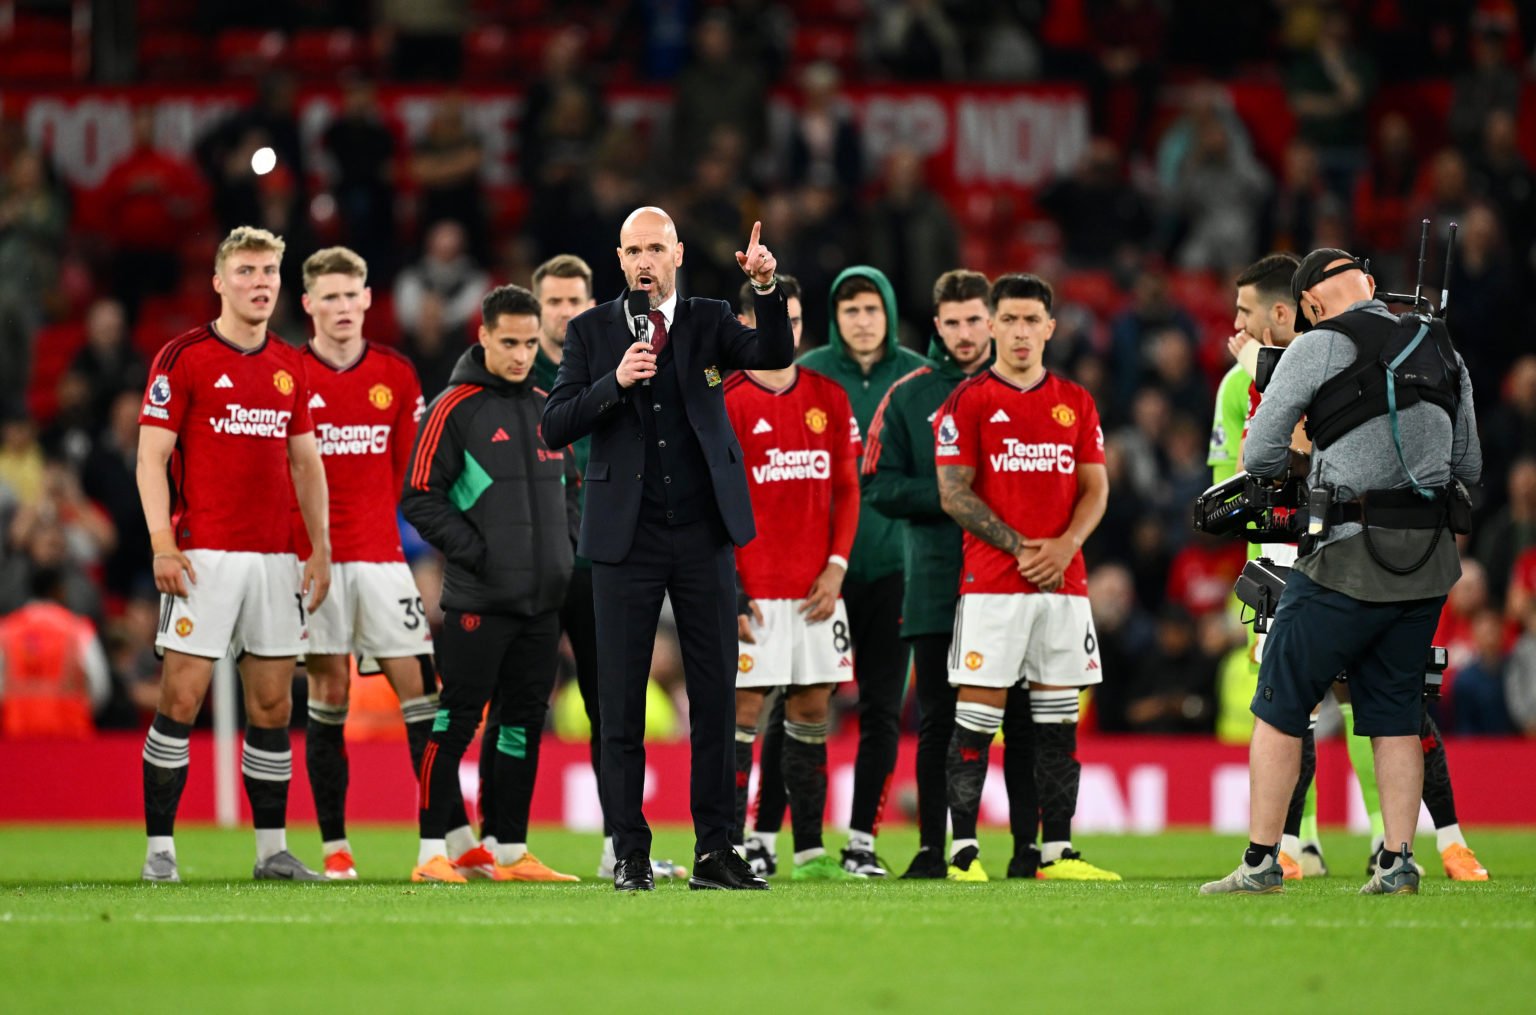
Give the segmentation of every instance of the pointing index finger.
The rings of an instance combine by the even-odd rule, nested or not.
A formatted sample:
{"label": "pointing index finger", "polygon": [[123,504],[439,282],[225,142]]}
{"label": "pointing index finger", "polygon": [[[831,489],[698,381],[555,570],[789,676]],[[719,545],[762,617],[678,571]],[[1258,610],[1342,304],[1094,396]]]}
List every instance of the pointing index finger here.
{"label": "pointing index finger", "polygon": [[761,221],[755,221],[749,241],[749,249],[759,245],[761,226]]}

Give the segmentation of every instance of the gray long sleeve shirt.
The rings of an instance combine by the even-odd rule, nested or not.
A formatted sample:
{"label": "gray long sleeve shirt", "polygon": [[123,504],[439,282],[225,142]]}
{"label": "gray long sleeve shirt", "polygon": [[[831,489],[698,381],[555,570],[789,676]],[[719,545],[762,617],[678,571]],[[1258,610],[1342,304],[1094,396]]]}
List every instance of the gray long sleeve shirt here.
{"label": "gray long sleeve shirt", "polygon": [[[1257,477],[1280,477],[1287,471],[1291,433],[1324,382],[1347,369],[1356,360],[1355,344],[1344,334],[1324,325],[1297,337],[1283,356],[1250,423],[1243,453],[1245,471]],[[1297,561],[1297,569],[1319,584],[1363,601],[1394,602],[1444,595],[1459,576],[1460,565],[1453,537],[1444,531],[1425,565],[1410,575],[1396,575],[1378,565],[1367,550],[1360,523],[1336,524],[1313,552]],[[1461,391],[1459,410],[1454,423],[1443,410],[1423,400],[1397,413],[1405,463],[1423,487],[1445,487],[1453,476],[1471,485],[1479,479],[1483,462],[1477,438],[1470,378],[1459,356]],[[1393,445],[1389,416],[1381,414],[1341,436],[1325,450],[1314,449],[1309,486],[1325,485],[1337,488],[1336,501],[1361,495],[1368,490],[1399,489],[1412,485]],[[1380,557],[1400,568],[1411,564],[1422,556],[1434,534],[1427,530],[1383,529],[1372,525],[1370,539]],[[1381,300],[1354,303],[1348,310],[1364,309],[1396,319]]]}

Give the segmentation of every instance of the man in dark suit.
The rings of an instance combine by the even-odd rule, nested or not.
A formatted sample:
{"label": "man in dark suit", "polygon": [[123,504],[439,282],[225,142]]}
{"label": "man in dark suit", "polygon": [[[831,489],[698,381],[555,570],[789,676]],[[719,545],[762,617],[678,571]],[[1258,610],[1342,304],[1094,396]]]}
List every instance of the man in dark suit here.
{"label": "man in dark suit", "polygon": [[[758,329],[744,327],[724,301],[678,298],[674,284],[685,253],[671,218],[659,208],[639,208],[623,223],[617,252],[628,288],[623,297],[589,310],[570,321],[561,368],[543,413],[543,439],[557,449],[589,434],[592,439],[578,552],[592,560],[601,724],[600,791],[616,844],[615,888],[622,891],[653,889],[649,828],[643,816],[645,695],[662,597],[669,593],[677,621],[690,707],[692,760],[691,799],[696,836],[696,864],[689,888],[767,889],[728,843],[734,812],[734,675],[737,653],[734,547],[752,540],[755,530],[741,450],[725,413],[722,378],[729,369],[783,369],[792,363],[794,346],[785,300],[776,285],[776,259],[760,242],[760,223],[755,224],[746,250],[734,255],[754,288]],[[649,311],[649,341],[638,341],[627,298],[643,291]]]}

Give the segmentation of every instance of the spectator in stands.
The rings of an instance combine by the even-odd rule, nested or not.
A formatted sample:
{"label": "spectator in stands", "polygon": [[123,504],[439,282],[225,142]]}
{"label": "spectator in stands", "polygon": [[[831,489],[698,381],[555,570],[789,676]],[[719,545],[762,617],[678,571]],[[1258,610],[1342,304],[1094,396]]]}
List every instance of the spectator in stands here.
{"label": "spectator in stands", "polygon": [[[1309,251],[1315,248],[1317,223],[1325,205],[1339,200],[1328,193],[1322,178],[1320,162],[1315,149],[1305,142],[1294,141],[1285,149],[1281,177],[1261,217],[1261,236],[1260,249],[1274,251]],[[1395,236],[1402,219],[1393,222]]]}
{"label": "spectator in stands", "polygon": [[38,437],[46,458],[65,463],[69,469],[76,471],[84,464],[93,447],[99,420],[92,411],[90,386],[83,376],[71,370],[67,370],[57,378],[55,389],[55,410]]}
{"label": "spectator in stands", "polygon": [[[407,337],[419,337],[420,331],[440,328],[455,348],[455,355],[461,352],[468,326],[478,312],[481,300],[490,286],[490,279],[471,256],[466,246],[466,232],[456,220],[439,220],[427,231],[424,255],[420,260],[400,273],[395,285],[395,305],[397,322]],[[426,306],[434,301],[436,305],[436,320],[423,321],[432,311]]]}
{"label": "spectator in stands", "polygon": [[767,131],[766,83],[759,69],[735,54],[731,16],[726,10],[714,9],[704,14],[695,30],[693,58],[676,80],[670,151],[675,160],[673,174],[676,179],[687,179],[694,164],[711,148],[717,131],[724,126],[741,133],[747,152],[755,154],[765,152]]}
{"label": "spectator in stands", "polygon": [[1243,155],[1232,143],[1224,125],[1214,118],[1204,124],[1181,170],[1179,184],[1170,197],[1182,237],[1177,253],[1177,261],[1183,268],[1225,271],[1250,262],[1257,254],[1259,212],[1271,188],[1268,174],[1250,157]]}
{"label": "spectator in stands", "polygon": [[1140,249],[1152,232],[1152,215],[1148,201],[1126,177],[1118,146],[1107,138],[1094,138],[1073,174],[1053,180],[1036,197],[1035,204],[1057,224],[1062,236],[1063,253],[1070,267],[1107,270],[1139,259]]}
{"label": "spectator in stands", "polygon": [[1364,139],[1368,137],[1366,114],[1376,83],[1376,71],[1370,57],[1354,46],[1349,12],[1342,7],[1328,7],[1323,10],[1315,47],[1296,56],[1287,71],[1287,92],[1297,123],[1297,136],[1317,148],[1329,189],[1344,200],[1352,192],[1355,175],[1365,162]]}
{"label": "spectator in stands", "polygon": [[959,80],[965,71],[960,35],[943,6],[936,0],[897,0],[880,6],[866,22],[867,35],[864,41],[869,63],[885,75],[902,81]]}
{"label": "spectator in stands", "polygon": [[795,189],[806,185],[833,188],[847,213],[854,194],[863,182],[862,140],[851,110],[840,90],[840,74],[831,63],[817,62],[807,66],[800,74],[801,108],[792,123],[788,144],[786,182]]}
{"label": "spectator in stands", "polygon": [[[1111,360],[1117,398],[1125,405],[1134,400],[1139,383],[1151,367],[1152,334],[1172,327],[1184,333],[1192,344],[1199,332],[1191,316],[1173,300],[1167,277],[1157,270],[1148,269],[1141,272],[1134,283],[1132,304],[1111,322],[1110,334]],[[1198,412],[1202,416],[1210,406],[1204,406]]]}
{"label": "spectator in stands", "polygon": [[1225,129],[1229,144],[1240,157],[1251,159],[1253,150],[1251,137],[1241,117],[1234,111],[1229,91],[1216,83],[1201,82],[1183,89],[1183,111],[1164,131],[1158,143],[1155,158],[1159,185],[1163,191],[1173,191],[1178,186],[1181,170],[1206,124],[1217,120]]}
{"label": "spectator in stands", "polygon": [[308,169],[298,121],[296,80],[288,73],[276,72],[261,78],[255,103],[220,120],[196,142],[195,159],[213,190],[213,210],[222,230],[257,221],[261,214],[259,180],[252,170],[251,155],[258,147],[271,146],[277,157],[277,166],[294,181],[294,191],[286,218],[293,222],[301,212],[307,213],[306,181]]}
{"label": "spectator in stands", "polygon": [[741,184],[738,164],[728,144],[703,154],[693,165],[693,183],[680,210],[680,226],[688,237],[687,254],[689,288],[692,295],[731,301],[739,287],[741,271],[734,257],[744,228],[750,231],[753,218],[750,207],[750,195]]}
{"label": "spectator in stands", "polygon": [[1517,731],[1527,737],[1536,737],[1536,632],[1528,629],[1518,641],[1508,657],[1504,676],[1506,705],[1511,720]]}
{"label": "spectator in stands", "polygon": [[22,402],[16,401],[0,402],[0,487],[7,489],[16,503],[23,506],[35,503],[44,494],[44,457],[38,440],[37,427]]}
{"label": "spectator in stands", "polygon": [[1174,557],[1168,576],[1166,601],[1182,609],[1197,619],[1225,609],[1232,599],[1233,587],[1246,562],[1245,544],[1231,540],[1200,533],[1191,537]]}
{"label": "spectator in stands", "polygon": [[1150,662],[1142,667],[1128,692],[1127,718],[1131,731],[1145,733],[1208,733],[1214,730],[1216,707],[1216,674],[1218,658],[1205,653],[1195,620],[1179,606],[1168,605],[1158,616],[1155,641]]}
{"label": "spectator in stands", "polygon": [[1483,444],[1485,456],[1484,485],[1485,499],[1490,506],[1495,508],[1503,504],[1506,498],[1505,480],[1513,463],[1521,457],[1536,457],[1536,355],[1526,354],[1515,361],[1504,379],[1503,398],[1483,418]]}
{"label": "spectator in stands", "polygon": [[116,544],[104,560],[103,581],[108,592],[118,596],[128,596],[146,581],[152,581],[152,551],[137,490],[136,467],[138,440],[138,414],[142,401],[141,388],[122,391],[115,398],[105,416],[105,425],[81,473],[82,490],[109,518],[117,534]]}
{"label": "spectator in stands", "polygon": [[139,306],[146,297],[173,293],[181,282],[180,244],[208,211],[206,186],[193,163],[156,146],[154,106],[146,104],[136,107],[133,113],[133,149],[106,175],[94,198],[103,234],[110,250],[112,291],[125,313],[130,326],[137,320]]}
{"label": "spectator in stands", "polygon": [[1472,617],[1472,639],[1476,655],[1461,667],[1451,688],[1449,704],[1453,722],[1451,728],[1455,734],[1499,736],[1517,732],[1510,717],[1505,695],[1506,637],[1505,625],[1497,612],[1486,608]]}
{"label": "spectator in stands", "polygon": [[[1094,130],[1117,138],[1131,154],[1142,152],[1151,127],[1162,80],[1162,49],[1167,23],[1165,14],[1153,0],[1088,0],[1094,50],[1089,79]],[[1124,97],[1131,109],[1131,119],[1125,131],[1116,130],[1113,104],[1117,97]]]}
{"label": "spectator in stands", "polygon": [[433,0],[429,4],[417,0],[378,0],[376,7],[379,22],[392,42],[390,61],[393,77],[405,80],[428,81],[452,81],[458,78],[462,64],[462,40],[471,25],[471,0]]}
{"label": "spectator in stands", "polygon": [[600,85],[584,58],[588,32],[577,24],[567,24],[552,32],[543,50],[541,74],[530,83],[525,94],[520,130],[519,168],[524,182],[533,193],[532,206],[537,209],[543,202],[542,192],[566,185],[600,145],[607,128],[606,106]]}
{"label": "spectator in stands", "polygon": [[1493,594],[1501,601],[1509,583],[1513,562],[1525,550],[1536,545],[1536,458],[1522,457],[1514,462],[1508,474],[1508,503],[1488,518],[1477,534],[1473,543],[1475,556],[1486,570]]}
{"label": "spectator in stands", "polygon": [[1483,128],[1481,149],[1472,162],[1473,188],[1494,206],[1506,237],[1513,264],[1525,279],[1532,277],[1531,257],[1536,241],[1536,174],[1520,151],[1517,120],[1509,110],[1498,109],[1489,113]]}
{"label": "spectator in stands", "polygon": [[890,280],[895,291],[897,306],[906,309],[902,320],[905,343],[915,348],[932,332],[931,313],[933,279],[961,263],[956,225],[947,204],[926,185],[924,160],[915,150],[899,146],[887,157],[881,193],[866,213],[863,233],[868,262],[881,269]]}
{"label": "spectator in stands", "polygon": [[106,659],[92,623],[64,605],[64,578],[57,569],[38,569],[31,574],[30,595],[25,605],[0,619],[0,738],[85,739],[95,732],[93,713],[111,697],[111,681]]}
{"label": "spectator in stands", "polygon": [[[1162,445],[1166,471],[1163,484],[1164,494],[1159,506],[1169,530],[1168,542],[1171,548],[1180,549],[1193,534],[1188,522],[1190,507],[1195,499],[1210,485],[1210,471],[1207,460],[1209,430],[1196,422],[1194,416],[1179,413],[1171,422]],[[1211,400],[1208,395],[1205,410],[1208,414]]]}
{"label": "spectator in stands", "polygon": [[[577,223],[591,203],[591,167],[601,141],[602,104],[593,105],[587,91],[571,85],[553,93],[537,124],[528,124],[523,135],[535,144],[522,163],[530,203],[529,228],[537,251],[565,249],[571,227]],[[611,233],[606,238],[611,246]]]}
{"label": "spectator in stands", "polygon": [[153,648],[159,621],[160,597],[151,584],[127,599],[119,616],[109,621],[105,629],[105,644],[109,667],[115,683],[122,691],[134,713],[133,728],[142,728],[148,724],[157,708],[161,666]]}
{"label": "spectator in stands", "polygon": [[1475,15],[1470,43],[1471,67],[1456,78],[1448,124],[1453,143],[1469,158],[1481,147],[1485,127],[1489,114],[1498,111],[1514,117],[1518,112],[1522,86],[1519,70],[1509,60],[1509,43],[1511,24],[1498,15],[1481,12]]}
{"label": "spectator in stands", "polygon": [[98,426],[107,420],[110,407],[120,392],[129,391],[138,396],[144,391],[147,379],[147,368],[142,357],[129,340],[129,329],[124,305],[112,299],[98,299],[90,305],[85,316],[85,344],[76,355],[69,370],[81,376],[89,387],[90,417]]}
{"label": "spectator in stands", "polygon": [[1155,387],[1166,396],[1171,410],[1180,417],[1189,419],[1200,418],[1209,413],[1213,392],[1195,357],[1195,347],[1190,337],[1181,327],[1164,325],[1146,334],[1144,358],[1147,367],[1138,387]]}
{"label": "spectator in stands", "polygon": [[962,21],[962,30],[967,28],[976,53],[972,73],[979,79],[1012,83],[1031,81],[1041,77],[1044,60],[1041,45],[1007,4],[991,5],[990,21]]}
{"label": "spectator in stands", "polygon": [[[1396,111],[1384,115],[1378,123],[1376,133],[1376,151],[1366,172],[1360,175],[1353,197],[1354,227],[1362,253],[1369,254],[1383,277],[1400,277],[1399,267],[1405,260],[1402,244],[1403,230],[1412,210],[1420,163],[1412,128],[1406,116]],[[1309,250],[1315,247],[1288,247],[1280,249]]]}
{"label": "spectator in stands", "polygon": [[1485,204],[1474,204],[1459,219],[1460,229],[1450,277],[1451,298],[1447,318],[1472,379],[1476,403],[1492,404],[1496,398],[1502,377],[1515,358],[1530,346],[1530,336],[1522,326],[1521,293],[1516,270],[1509,259],[1495,212]]}
{"label": "spectator in stands", "polygon": [[1127,693],[1154,639],[1153,621],[1137,603],[1131,573],[1122,564],[1115,563],[1098,566],[1089,575],[1088,596],[1105,676],[1104,682],[1092,691],[1099,731],[1115,733],[1130,731],[1125,712]]}
{"label": "spectator in stands", "polygon": [[0,181],[0,401],[18,398],[24,393],[30,373],[32,337],[43,318],[44,300],[58,283],[60,257],[68,218],[63,202],[48,183],[41,155],[30,149],[22,149],[12,159],[8,170]]}
{"label": "spectator in stands", "polygon": [[362,256],[368,264],[374,286],[390,285],[398,268],[395,208],[395,186],[397,177],[395,136],[383,120],[374,85],[362,77],[350,76],[344,79],[340,115],[326,128],[320,142],[336,166],[332,190],[343,229],[343,241]]}
{"label": "spectator in stands", "polygon": [[446,221],[457,223],[468,238],[468,248],[478,262],[488,263],[490,252],[486,226],[487,216],[481,181],[484,153],[482,142],[469,125],[463,99],[456,94],[448,94],[439,99],[423,136],[416,142],[409,164],[409,172],[419,191],[417,221],[423,236],[427,236],[436,223]]}
{"label": "spectator in stands", "polygon": [[[843,269],[866,256],[858,231],[858,222],[842,192],[832,184],[807,183],[791,195],[797,227],[793,244],[779,245],[786,262],[796,265],[796,274],[806,294],[830,293],[833,281]],[[823,342],[829,333],[828,300],[811,297],[804,300],[805,337],[817,336]],[[792,252],[796,260],[788,261]]]}
{"label": "spectator in stands", "polygon": [[0,615],[24,605],[35,577],[41,571],[54,570],[61,575],[64,587],[62,602],[73,612],[96,619],[104,615],[101,591],[86,568],[87,562],[72,554],[70,533],[59,519],[23,506],[17,510],[9,527],[7,553],[0,561]]}

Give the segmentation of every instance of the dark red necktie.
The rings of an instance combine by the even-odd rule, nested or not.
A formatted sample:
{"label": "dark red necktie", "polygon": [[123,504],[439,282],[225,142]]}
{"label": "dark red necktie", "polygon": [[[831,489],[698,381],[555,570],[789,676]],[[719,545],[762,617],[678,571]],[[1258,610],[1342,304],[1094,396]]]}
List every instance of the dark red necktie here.
{"label": "dark red necktie", "polygon": [[650,341],[653,347],[653,353],[659,356],[666,345],[668,338],[668,331],[664,316],[659,310],[650,310],[649,319],[651,323]]}

